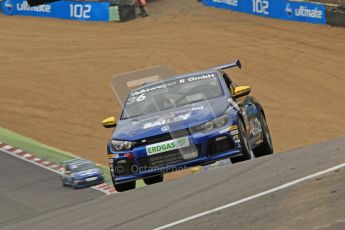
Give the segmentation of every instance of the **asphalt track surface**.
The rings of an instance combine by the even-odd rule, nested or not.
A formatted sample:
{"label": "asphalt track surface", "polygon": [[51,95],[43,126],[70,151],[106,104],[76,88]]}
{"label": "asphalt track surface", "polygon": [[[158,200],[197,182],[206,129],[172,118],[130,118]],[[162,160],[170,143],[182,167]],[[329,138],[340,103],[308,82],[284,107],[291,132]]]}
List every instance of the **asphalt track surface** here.
{"label": "asphalt track surface", "polygon": [[[132,191],[105,196],[92,200],[51,211],[28,219],[13,221],[0,229],[14,229],[36,230],[51,229],[151,229],[166,225],[193,215],[225,205],[276,187],[295,180],[330,168],[345,163],[345,137],[336,140],[261,158],[211,170],[176,180],[145,187]],[[215,228],[224,229],[345,229],[345,168],[338,169],[255,199],[201,217],[172,227],[178,229],[211,229]],[[54,195],[63,197],[55,199],[60,201],[66,199],[66,195],[57,190]]]}
{"label": "asphalt track surface", "polygon": [[58,209],[63,208],[83,202],[91,200],[103,195],[105,194],[92,189],[85,189],[75,190],[62,186],[61,181],[58,175],[54,173],[9,155],[0,151],[0,228],[10,224],[16,222]]}

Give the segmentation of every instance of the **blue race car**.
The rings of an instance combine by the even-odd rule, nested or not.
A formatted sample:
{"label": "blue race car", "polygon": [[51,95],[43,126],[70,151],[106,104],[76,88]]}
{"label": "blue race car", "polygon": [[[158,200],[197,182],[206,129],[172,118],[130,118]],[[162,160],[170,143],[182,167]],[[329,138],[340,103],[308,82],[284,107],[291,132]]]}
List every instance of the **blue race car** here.
{"label": "blue race car", "polygon": [[205,71],[187,74],[147,84],[133,90],[129,94],[125,103],[119,121],[114,117],[110,117],[101,122],[105,128],[116,128],[108,145],[108,154],[110,170],[115,189],[119,191],[134,189],[136,180],[141,179],[148,185],[163,181],[163,176],[166,172],[179,170],[194,166],[210,164],[223,159],[229,158],[233,161],[241,161],[250,159],[254,156],[260,156],[273,153],[273,148],[270,133],[267,125],[264,111],[260,103],[250,94],[251,90],[250,86],[237,86],[223,70],[234,67],[242,68],[239,60],[236,62],[216,67]]}
{"label": "blue race car", "polygon": [[90,161],[81,159],[72,159],[74,160],[65,161],[64,164],[64,171],[62,175],[62,178],[63,186],[70,186],[73,188],[79,188],[86,187],[102,183],[104,182],[103,172],[102,171],[97,165]]}

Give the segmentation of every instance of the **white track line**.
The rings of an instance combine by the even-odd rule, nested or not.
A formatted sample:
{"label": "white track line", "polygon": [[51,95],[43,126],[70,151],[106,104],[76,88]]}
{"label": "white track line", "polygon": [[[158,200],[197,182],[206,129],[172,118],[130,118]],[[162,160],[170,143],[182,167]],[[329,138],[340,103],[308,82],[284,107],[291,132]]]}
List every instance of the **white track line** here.
{"label": "white track line", "polygon": [[343,163],[327,169],[295,180],[284,184],[279,186],[265,191],[245,198],[216,208],[203,212],[199,213],[183,219],[155,228],[154,230],[160,230],[169,228],[189,221],[208,215],[219,211],[225,209],[241,204],[246,202],[266,195],[292,186],[302,182],[319,176],[336,170],[345,167],[345,163]]}

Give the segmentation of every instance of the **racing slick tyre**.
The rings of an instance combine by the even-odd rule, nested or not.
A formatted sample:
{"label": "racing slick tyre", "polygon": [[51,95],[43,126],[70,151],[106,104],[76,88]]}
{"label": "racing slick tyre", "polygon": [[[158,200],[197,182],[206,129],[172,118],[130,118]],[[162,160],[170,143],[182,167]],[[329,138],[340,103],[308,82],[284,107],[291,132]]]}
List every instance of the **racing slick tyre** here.
{"label": "racing slick tyre", "polygon": [[267,125],[266,120],[262,113],[260,113],[260,121],[262,129],[262,137],[263,141],[254,151],[255,158],[256,157],[261,157],[261,156],[273,154],[273,148],[271,136]]}
{"label": "racing slick tyre", "polygon": [[132,182],[128,182],[119,184],[114,184],[114,187],[117,192],[122,192],[130,190],[135,189],[136,185],[136,181],[130,181]]}
{"label": "racing slick tyre", "polygon": [[163,181],[164,177],[163,175],[158,175],[153,177],[147,178],[145,178],[143,179],[146,185],[149,185],[161,182]]}
{"label": "racing slick tyre", "polygon": [[242,147],[241,149],[242,155],[231,159],[233,163],[234,163],[251,159],[251,154],[252,150],[251,150],[250,146],[245,129],[243,122],[241,118],[239,118],[238,121],[239,136]]}

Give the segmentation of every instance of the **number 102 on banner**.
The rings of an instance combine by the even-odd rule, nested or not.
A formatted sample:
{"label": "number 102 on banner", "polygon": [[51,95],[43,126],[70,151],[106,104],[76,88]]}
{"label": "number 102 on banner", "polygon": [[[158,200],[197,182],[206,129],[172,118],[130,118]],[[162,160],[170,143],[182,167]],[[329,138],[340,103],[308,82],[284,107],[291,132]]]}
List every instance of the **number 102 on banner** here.
{"label": "number 102 on banner", "polygon": [[269,7],[269,2],[266,0],[252,0],[253,8],[253,12],[255,13],[269,15],[268,9]]}
{"label": "number 102 on banner", "polygon": [[91,17],[90,14],[92,8],[90,4],[84,4],[86,5],[80,4],[70,4],[70,16],[73,18],[89,19]]}

